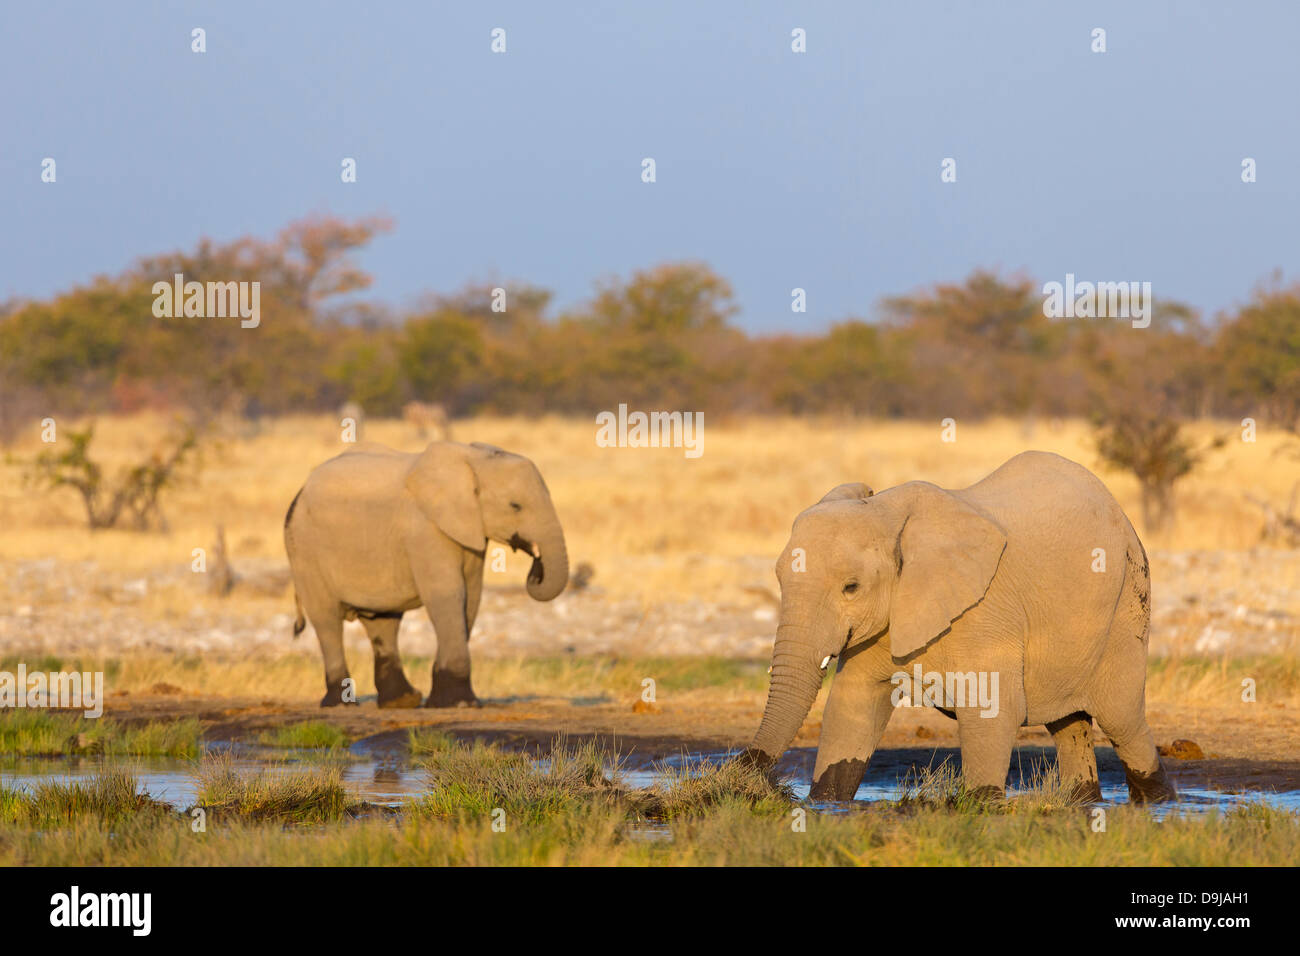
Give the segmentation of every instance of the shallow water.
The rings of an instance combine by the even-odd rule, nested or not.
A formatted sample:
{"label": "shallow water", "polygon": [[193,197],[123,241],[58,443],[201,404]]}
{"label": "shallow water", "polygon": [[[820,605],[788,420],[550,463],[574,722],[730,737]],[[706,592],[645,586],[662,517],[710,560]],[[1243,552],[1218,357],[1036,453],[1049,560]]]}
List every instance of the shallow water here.
{"label": "shallow water", "polygon": [[[379,806],[396,807],[412,797],[427,791],[425,776],[404,758],[377,755],[357,757],[347,753],[333,759],[326,751],[288,751],[241,745],[215,744],[204,746],[207,753],[229,753],[233,768],[241,773],[291,774],[315,766],[336,765],[340,767],[341,782],[352,797]],[[11,758],[0,761],[0,784],[29,792],[37,785],[47,782],[86,782],[102,769],[115,768],[130,769],[135,773],[139,789],[155,799],[183,810],[196,803],[198,789],[195,777],[199,762],[172,758],[138,757],[116,758],[55,758]]]}
{"label": "shallow water", "polygon": [[[1214,810],[1223,810],[1254,803],[1262,803],[1273,808],[1300,813],[1300,791],[1248,791],[1232,793],[1181,785],[1177,802],[1152,805],[1147,809],[1159,820],[1171,814],[1207,814]],[[903,777],[894,768],[869,766],[867,774],[855,794],[853,802],[808,802],[811,780],[809,773],[791,772],[786,778],[796,798],[818,813],[846,813],[865,802],[898,800],[904,792]],[[741,753],[736,750],[674,756],[644,767],[623,771],[622,780],[627,787],[648,788],[662,781],[665,775],[663,768],[674,770],[710,763],[720,763]],[[1122,774],[1100,772],[1104,805],[1125,804],[1129,802],[1128,790]],[[1023,789],[1013,786],[1008,789],[1008,798],[1013,800],[1024,793]]]}
{"label": "shallow water", "polygon": [[[407,800],[427,792],[426,776],[404,752],[371,749],[364,740],[345,753],[332,757],[322,751],[289,751],[239,744],[217,743],[204,746],[208,753],[227,753],[238,772],[294,773],[313,766],[338,763],[342,783],[353,798],[378,806],[399,807]],[[0,758],[0,784],[29,792],[43,782],[86,782],[104,768],[132,769],[142,792],[182,810],[193,806],[197,797],[196,762],[169,758],[53,758]],[[1151,814],[1161,820],[1172,813],[1197,815],[1254,803],[1300,813],[1300,791],[1250,791],[1231,793],[1180,785],[1178,802],[1151,806]],[[723,762],[739,751],[674,755],[651,763],[625,764],[619,774],[619,782],[624,788],[643,789],[658,785],[675,772]],[[897,767],[870,768],[852,803],[807,802],[808,808],[820,813],[845,813],[868,802],[896,800],[905,792]],[[1107,804],[1127,804],[1128,795],[1123,776],[1101,772],[1102,793]],[[644,840],[672,839],[670,830],[658,824],[630,825],[628,836]],[[795,770],[787,778],[797,799],[806,802],[811,782],[807,773]],[[1007,795],[1013,800],[1023,792],[1012,786]]]}

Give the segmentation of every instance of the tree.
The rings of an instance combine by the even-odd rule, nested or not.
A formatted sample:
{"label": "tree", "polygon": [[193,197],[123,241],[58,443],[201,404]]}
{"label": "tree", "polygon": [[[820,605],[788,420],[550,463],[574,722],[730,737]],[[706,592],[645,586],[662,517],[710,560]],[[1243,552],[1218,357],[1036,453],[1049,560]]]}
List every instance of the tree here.
{"label": "tree", "polygon": [[197,434],[191,426],[185,426],[171,436],[142,462],[124,470],[113,487],[107,486],[101,466],[92,460],[89,453],[94,434],[94,424],[81,431],[66,430],[66,446],[60,451],[46,450],[31,463],[28,480],[36,486],[51,489],[68,486],[79,492],[85,508],[88,526],[92,529],[114,528],[125,512],[131,516],[133,526],[139,531],[154,527],[166,531],[167,523],[159,502],[162,492],[178,482],[180,469],[197,446]]}
{"label": "tree", "polygon": [[826,336],[809,337],[779,346],[777,360],[783,368],[773,372],[782,378],[773,393],[780,406],[794,412],[825,411],[864,415],[895,414],[900,406],[899,388],[906,378],[905,357],[896,353],[889,331],[858,319],[836,324]]}
{"label": "tree", "polygon": [[1174,519],[1174,485],[1193,470],[1200,460],[1191,443],[1182,436],[1180,423],[1164,414],[1129,408],[1122,412],[1113,412],[1100,422],[1096,439],[1098,452],[1106,463],[1114,468],[1131,472],[1139,481],[1144,528],[1157,533],[1171,526]]}
{"label": "tree", "polygon": [[732,380],[739,373],[733,358],[745,336],[727,323],[736,310],[728,282],[700,263],[671,263],[634,273],[627,282],[606,281],[591,304],[575,317],[583,334],[574,340],[582,347],[582,359],[574,371],[585,379],[583,389],[598,407],[611,407],[615,401],[656,402],[663,407],[702,404],[721,382]]}
{"label": "tree", "polygon": [[592,324],[604,330],[633,333],[645,336],[674,336],[689,332],[716,331],[726,326],[727,320],[738,310],[732,301],[732,290],[725,280],[700,263],[671,263],[636,272],[628,282],[608,281],[602,284],[588,312]]}
{"label": "tree", "polygon": [[1251,302],[1220,328],[1216,344],[1221,363],[1226,391],[1239,409],[1248,409],[1256,402],[1265,414],[1286,429],[1295,432],[1300,426],[1300,283],[1284,289],[1276,288],[1258,290]]}
{"label": "tree", "polygon": [[961,284],[941,283],[929,291],[885,300],[884,309],[887,325],[906,344],[914,374],[914,389],[905,399],[912,412],[952,414],[1025,413],[1039,403],[1042,387],[1052,381],[1056,360],[1063,354],[1066,328],[1046,317],[1035,283],[1022,277],[1004,281],[993,272],[978,269]]}
{"label": "tree", "polygon": [[473,319],[453,312],[443,312],[408,322],[403,333],[399,354],[401,370],[414,393],[422,400],[442,402],[454,413],[470,410],[486,391],[479,374],[484,362],[485,346],[482,330]]}

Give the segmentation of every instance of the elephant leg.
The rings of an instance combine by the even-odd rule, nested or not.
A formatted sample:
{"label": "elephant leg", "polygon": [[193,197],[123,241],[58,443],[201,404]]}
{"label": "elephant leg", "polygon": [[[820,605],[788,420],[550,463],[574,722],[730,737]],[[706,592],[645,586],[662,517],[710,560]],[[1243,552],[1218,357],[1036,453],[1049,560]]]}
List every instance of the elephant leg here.
{"label": "elephant leg", "polygon": [[1140,702],[1136,713],[1116,714],[1104,708],[1098,708],[1097,721],[1100,728],[1110,739],[1124,767],[1131,803],[1160,802],[1177,799],[1177,792],[1160,760],[1152,733],[1143,713],[1144,705]]}
{"label": "elephant leg", "polygon": [[1106,681],[1094,690],[1094,715],[1100,728],[1110,739],[1125,769],[1130,798],[1133,803],[1158,802],[1177,799],[1177,792],[1160,760],[1152,732],[1145,718],[1145,686],[1147,651],[1149,584],[1144,574],[1146,560],[1139,547],[1129,551],[1125,591],[1110,628],[1107,654],[1103,662]]}
{"label": "elephant leg", "polygon": [[345,681],[350,681],[343,644],[343,619],[337,603],[320,600],[314,601],[307,597],[303,601],[304,611],[316,632],[324,661],[326,691],[320,702],[321,707],[335,706],[343,703],[356,704],[355,686],[351,685],[351,693],[345,698]]}
{"label": "elephant leg", "polygon": [[977,797],[988,799],[1004,799],[1005,786],[1018,729],[1024,721],[1024,703],[1022,697],[1001,701],[996,715],[987,715],[978,707],[965,707],[955,708],[962,758],[962,776],[965,789]]}
{"label": "elephant leg", "polygon": [[484,555],[467,549],[463,556],[462,571],[466,587],[465,615],[466,621],[466,640],[468,640],[474,626],[481,601],[484,566]]}
{"label": "elephant leg", "polygon": [[870,758],[882,736],[892,713],[891,685],[878,679],[860,656],[845,661],[833,681],[822,724],[810,798],[822,801],[849,801],[854,798]]}
{"label": "elephant leg", "polygon": [[1046,724],[1047,728],[1053,737],[1057,755],[1058,772],[1063,792],[1071,802],[1090,803],[1098,802],[1102,799],[1091,732],[1092,716],[1081,711]]}
{"label": "elephant leg", "polygon": [[466,613],[466,594],[463,588],[434,592],[421,597],[437,635],[437,650],[433,667],[431,691],[425,703],[425,707],[481,706],[471,686]]}
{"label": "elephant leg", "polygon": [[398,633],[402,615],[400,611],[388,615],[361,619],[371,643],[374,656],[374,676],[379,708],[410,708],[420,706],[422,699],[420,692],[411,685],[404,674],[398,649]]}

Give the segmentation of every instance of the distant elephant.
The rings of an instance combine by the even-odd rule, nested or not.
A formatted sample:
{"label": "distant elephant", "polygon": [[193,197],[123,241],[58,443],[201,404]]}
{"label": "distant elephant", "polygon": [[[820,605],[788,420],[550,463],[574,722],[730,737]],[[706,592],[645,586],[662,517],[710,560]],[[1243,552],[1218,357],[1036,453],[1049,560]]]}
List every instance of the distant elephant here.
{"label": "distant elephant", "polygon": [[321,706],[343,703],[343,682],[349,676],[342,644],[343,620],[361,619],[373,646],[379,707],[418,707],[421,697],[404,676],[396,642],[402,613],[424,605],[436,631],[437,649],[427,707],[477,706],[471,684],[468,639],[480,605],[486,540],[492,539],[533,554],[526,590],[536,600],[549,601],[563,592],[569,573],[564,534],[542,477],[531,460],[486,444],[432,443],[420,454],[401,453],[374,443],[362,444],[316,467],[290,505],[285,521],[285,540],[295,588],[295,636],[305,628],[304,611],[318,634],[325,665],[326,692]]}
{"label": "distant elephant", "polygon": [[440,440],[450,441],[452,437],[450,418],[444,406],[440,404],[412,401],[404,405],[402,411],[404,421],[415,425],[420,439],[426,439],[432,436]]}
{"label": "distant elephant", "polygon": [[[811,797],[851,801],[896,704],[925,701],[913,678],[935,673],[944,683],[931,702],[958,723],[965,787],[994,798],[1002,795],[1019,726],[1045,724],[1054,737],[1061,780],[1077,799],[1101,799],[1090,729],[1093,717],[1115,745],[1134,802],[1171,799],[1177,796],[1160,762],[1144,711],[1150,588],[1147,554],[1127,518],[1103,484],[1084,467],[1054,454],[1026,451],[967,489],[945,490],[926,482],[912,481],[875,495],[865,484],[843,484],[798,516],[776,569],[783,594],[768,697],[761,725],[744,759],[767,769],[788,748],[819,691],[831,660],[837,662],[820,734]],[[997,675],[997,708],[973,704],[971,677]]]}

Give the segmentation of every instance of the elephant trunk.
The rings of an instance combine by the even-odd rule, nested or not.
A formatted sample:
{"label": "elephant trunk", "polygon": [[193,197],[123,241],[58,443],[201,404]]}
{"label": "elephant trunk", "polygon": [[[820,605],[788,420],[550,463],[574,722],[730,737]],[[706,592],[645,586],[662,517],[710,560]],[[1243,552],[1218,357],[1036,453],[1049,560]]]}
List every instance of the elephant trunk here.
{"label": "elephant trunk", "polygon": [[557,521],[533,542],[536,546],[535,555],[526,583],[527,592],[534,600],[549,601],[558,596],[566,586],[569,572],[566,546],[562,530]]}
{"label": "elephant trunk", "polygon": [[808,626],[783,622],[779,627],[773,653],[770,688],[762,720],[750,749],[760,751],[772,762],[779,758],[789,746],[807,715],[822,685],[822,673],[813,657],[815,653]]}

